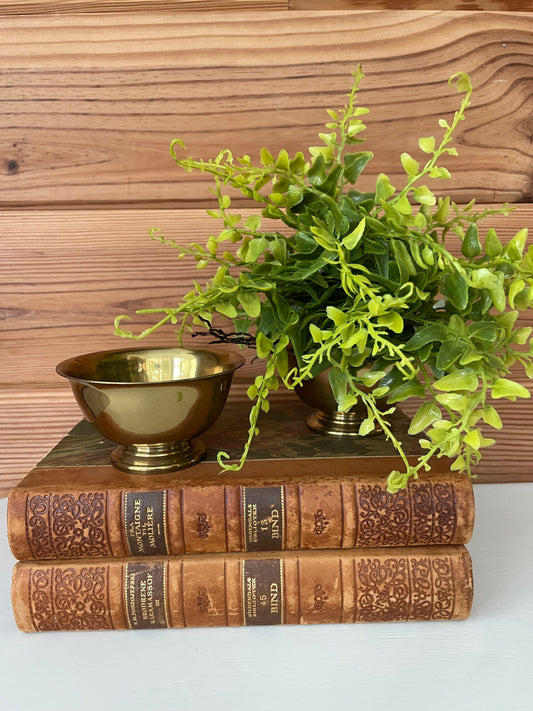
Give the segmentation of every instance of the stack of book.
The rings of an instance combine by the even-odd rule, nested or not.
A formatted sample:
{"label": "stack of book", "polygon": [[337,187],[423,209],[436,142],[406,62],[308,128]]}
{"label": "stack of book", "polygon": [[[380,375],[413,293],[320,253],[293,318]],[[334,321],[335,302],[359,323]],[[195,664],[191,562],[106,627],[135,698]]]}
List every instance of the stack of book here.
{"label": "stack of book", "polygon": [[[208,446],[206,460],[179,473],[162,475],[133,475],[120,472],[110,464],[111,445],[83,420],[8,495],[8,537],[17,562],[13,570],[12,601],[15,620],[22,631],[126,629],[179,627],[465,619],[470,613],[473,591],[471,560],[465,545],[471,537],[475,515],[471,480],[448,471],[439,459],[433,472],[393,496],[386,491],[386,474],[399,466],[395,450],[381,435],[363,439],[320,436],[306,430],[306,407],[297,402],[277,404],[260,423],[261,432],[242,472],[221,474],[215,458],[219,448],[238,456],[247,428],[248,405],[229,402],[216,426],[202,437]],[[418,443],[407,436],[407,424],[400,414],[394,424],[410,456],[418,455]]]}

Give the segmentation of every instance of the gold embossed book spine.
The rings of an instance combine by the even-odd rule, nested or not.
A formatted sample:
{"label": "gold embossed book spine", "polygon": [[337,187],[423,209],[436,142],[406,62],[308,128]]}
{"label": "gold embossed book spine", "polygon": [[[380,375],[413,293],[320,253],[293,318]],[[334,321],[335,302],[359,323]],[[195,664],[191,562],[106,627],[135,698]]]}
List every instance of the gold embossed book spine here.
{"label": "gold embossed book spine", "polygon": [[13,568],[12,603],[17,626],[25,632],[38,631],[135,629],[288,624],[456,620],[468,618],[472,605],[473,587],[471,560],[465,546],[437,546],[321,551],[145,557],[102,560],[54,561],[48,563],[20,562]]}
{"label": "gold embossed book spine", "polygon": [[224,552],[466,544],[471,537],[474,523],[474,504],[472,483],[467,477],[443,472],[430,475],[411,482],[407,489],[394,495],[386,492],[384,474],[351,471],[353,463],[341,461],[332,462],[326,474],[321,463],[309,464],[306,470],[291,475],[271,464],[269,478],[257,463],[250,465],[244,474],[219,476],[213,467],[199,465],[197,477],[175,481],[160,476],[148,482],[118,474],[110,467],[72,470],[37,469],[10,493],[8,505],[8,536],[13,554],[18,560],[173,555]]}

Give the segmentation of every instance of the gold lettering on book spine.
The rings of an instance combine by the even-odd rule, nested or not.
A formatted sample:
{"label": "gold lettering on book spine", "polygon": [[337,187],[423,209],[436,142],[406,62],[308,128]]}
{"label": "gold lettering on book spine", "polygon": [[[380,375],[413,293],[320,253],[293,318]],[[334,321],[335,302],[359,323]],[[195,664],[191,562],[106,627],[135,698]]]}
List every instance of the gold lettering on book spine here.
{"label": "gold lettering on book spine", "polygon": [[29,591],[30,610],[34,627],[38,631],[67,630],[89,630],[112,629],[113,627],[109,611],[109,588],[107,567],[87,566],[80,567],[74,566],[66,569],[60,568],[37,569],[30,572]]}
{"label": "gold lettering on book spine", "polygon": [[94,557],[108,556],[112,554],[107,531],[107,496],[102,491],[76,494],[51,494],[30,496],[27,501],[27,539],[33,558],[38,559]]}

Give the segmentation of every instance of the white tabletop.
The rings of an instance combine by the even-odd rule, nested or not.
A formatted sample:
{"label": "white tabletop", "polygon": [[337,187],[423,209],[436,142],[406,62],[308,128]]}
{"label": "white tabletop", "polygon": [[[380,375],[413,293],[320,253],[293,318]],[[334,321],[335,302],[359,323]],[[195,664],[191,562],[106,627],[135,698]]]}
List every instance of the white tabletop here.
{"label": "white tabletop", "polygon": [[473,611],[468,621],[331,625],[104,632],[24,633],[17,630],[11,613],[10,582],[13,560],[6,541],[6,499],[0,501],[0,618],[0,707],[5,711],[52,711],[108,709],[112,711],[301,711],[305,709],[327,711],[389,711],[532,711],[533,701],[533,484],[483,484],[475,487],[477,513],[474,537],[468,547],[473,558],[475,587]]}

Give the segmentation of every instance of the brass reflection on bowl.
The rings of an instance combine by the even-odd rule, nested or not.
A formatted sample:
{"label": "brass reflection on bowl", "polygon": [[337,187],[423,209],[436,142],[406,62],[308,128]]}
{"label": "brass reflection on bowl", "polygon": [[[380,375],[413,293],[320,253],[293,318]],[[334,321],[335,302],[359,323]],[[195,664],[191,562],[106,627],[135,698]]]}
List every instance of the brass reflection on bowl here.
{"label": "brass reflection on bowl", "polygon": [[112,462],[119,470],[135,473],[164,473],[190,467],[205,456],[205,444],[197,437],[211,427],[220,415],[225,404],[235,370],[244,364],[244,358],[239,354],[223,349],[164,347],[111,350],[84,354],[63,361],[55,368],[58,374],[68,379],[76,399],[84,415],[104,437],[119,445],[112,453]]}

